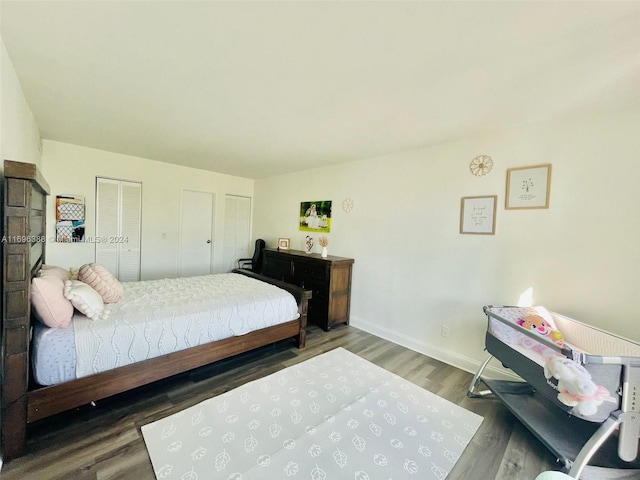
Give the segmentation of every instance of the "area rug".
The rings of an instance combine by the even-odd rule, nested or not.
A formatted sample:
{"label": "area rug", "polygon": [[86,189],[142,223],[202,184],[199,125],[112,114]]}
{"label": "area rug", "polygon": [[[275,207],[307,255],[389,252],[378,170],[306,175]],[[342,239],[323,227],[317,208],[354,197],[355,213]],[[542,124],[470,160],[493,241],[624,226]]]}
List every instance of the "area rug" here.
{"label": "area rug", "polygon": [[254,381],[141,428],[157,479],[203,480],[208,479],[240,480],[307,479],[316,480],[445,479],[481,424],[483,418],[427,391],[340,347],[258,380]]}

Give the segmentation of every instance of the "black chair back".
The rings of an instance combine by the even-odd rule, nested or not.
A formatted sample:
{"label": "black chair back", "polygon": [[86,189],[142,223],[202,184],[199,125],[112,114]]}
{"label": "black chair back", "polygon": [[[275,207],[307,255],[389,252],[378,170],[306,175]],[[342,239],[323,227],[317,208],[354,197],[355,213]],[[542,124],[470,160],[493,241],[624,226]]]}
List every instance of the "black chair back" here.
{"label": "black chair back", "polygon": [[265,241],[262,239],[257,239],[255,243],[255,248],[254,253],[252,259],[252,271],[257,273],[261,273],[262,267],[263,252],[266,245]]}

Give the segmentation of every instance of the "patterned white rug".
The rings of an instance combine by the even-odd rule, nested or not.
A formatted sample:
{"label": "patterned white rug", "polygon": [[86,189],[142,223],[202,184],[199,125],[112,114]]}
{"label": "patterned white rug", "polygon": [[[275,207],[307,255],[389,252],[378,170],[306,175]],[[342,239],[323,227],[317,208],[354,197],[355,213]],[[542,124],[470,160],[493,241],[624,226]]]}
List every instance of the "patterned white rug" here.
{"label": "patterned white rug", "polygon": [[431,393],[343,349],[338,348],[203,402],[178,413],[141,427],[157,479],[189,480],[220,479],[231,480],[270,479],[353,480],[402,479],[444,479],[453,467],[482,422],[481,417]]}

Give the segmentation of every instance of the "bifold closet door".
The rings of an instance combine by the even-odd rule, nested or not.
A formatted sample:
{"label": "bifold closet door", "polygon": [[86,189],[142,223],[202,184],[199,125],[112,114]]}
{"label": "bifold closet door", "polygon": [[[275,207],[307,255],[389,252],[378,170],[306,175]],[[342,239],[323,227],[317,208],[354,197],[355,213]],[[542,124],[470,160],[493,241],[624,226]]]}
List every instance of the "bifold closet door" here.
{"label": "bifold closet door", "polygon": [[253,254],[253,249],[250,245],[251,215],[251,198],[232,195],[225,195],[225,213],[224,226],[223,249],[223,271],[228,272],[237,267],[237,260],[240,258],[250,258]]}
{"label": "bifold closet door", "polygon": [[117,278],[121,281],[140,281],[141,233],[141,183],[102,178],[97,178],[96,190],[96,263],[102,264]]}

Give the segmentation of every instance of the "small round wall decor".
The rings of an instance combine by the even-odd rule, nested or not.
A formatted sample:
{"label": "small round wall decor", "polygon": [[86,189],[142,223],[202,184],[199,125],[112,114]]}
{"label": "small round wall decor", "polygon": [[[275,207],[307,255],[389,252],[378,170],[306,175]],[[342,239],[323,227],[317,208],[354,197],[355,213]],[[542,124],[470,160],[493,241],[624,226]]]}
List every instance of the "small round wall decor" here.
{"label": "small round wall decor", "polygon": [[349,213],[353,210],[354,203],[352,198],[346,198],[343,202],[342,207],[344,212]]}
{"label": "small round wall decor", "polygon": [[470,166],[470,170],[473,175],[479,176],[483,176],[489,174],[493,166],[493,161],[490,156],[486,155],[479,155],[472,160]]}

